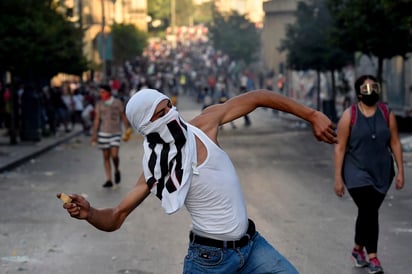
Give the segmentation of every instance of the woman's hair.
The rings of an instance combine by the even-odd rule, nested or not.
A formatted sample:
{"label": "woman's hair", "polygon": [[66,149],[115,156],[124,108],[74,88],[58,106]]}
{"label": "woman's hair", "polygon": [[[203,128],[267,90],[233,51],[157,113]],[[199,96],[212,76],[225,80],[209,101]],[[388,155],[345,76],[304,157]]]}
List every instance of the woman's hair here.
{"label": "woman's hair", "polygon": [[354,86],[356,93],[357,96],[360,95],[360,86],[364,84],[364,82],[368,79],[373,81],[377,83],[378,82],[377,78],[371,75],[362,75],[356,80]]}

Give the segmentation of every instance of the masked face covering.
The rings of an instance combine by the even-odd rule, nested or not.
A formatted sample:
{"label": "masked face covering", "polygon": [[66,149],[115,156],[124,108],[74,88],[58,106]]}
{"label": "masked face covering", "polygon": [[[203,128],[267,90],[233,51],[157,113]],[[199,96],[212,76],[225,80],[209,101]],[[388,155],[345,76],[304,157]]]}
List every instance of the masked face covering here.
{"label": "masked face covering", "polygon": [[366,105],[369,106],[374,106],[379,100],[379,94],[373,92],[369,95],[361,95],[363,96],[359,99]]}
{"label": "masked face covering", "polygon": [[103,101],[107,101],[111,98],[111,94],[108,92],[104,90],[101,90],[100,93],[100,99]]}
{"label": "masked face covering", "polygon": [[379,95],[381,91],[379,83],[367,82],[360,86],[360,95],[361,95],[360,99],[365,105],[372,106],[376,104],[379,100]]}
{"label": "masked face covering", "polygon": [[156,90],[150,89],[144,89],[139,91],[131,97],[126,106],[126,115],[133,128],[137,129],[145,138],[143,144],[144,149],[143,166],[145,178],[149,188],[162,202],[162,206],[166,213],[170,214],[175,212],[182,207],[188,191],[193,173],[196,167],[196,148],[194,136],[190,129],[190,125],[186,124],[180,116],[175,107],[171,107],[165,115],[150,123],[150,121],[159,103],[164,100],[169,100],[168,97]]}

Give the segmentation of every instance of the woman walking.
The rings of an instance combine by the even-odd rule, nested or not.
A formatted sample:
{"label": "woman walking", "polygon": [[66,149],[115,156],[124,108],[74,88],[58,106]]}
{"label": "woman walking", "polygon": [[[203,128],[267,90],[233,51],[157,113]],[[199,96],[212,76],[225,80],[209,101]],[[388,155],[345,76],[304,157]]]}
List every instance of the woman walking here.
{"label": "woman walking", "polygon": [[[395,180],[397,190],[404,187],[404,175],[402,149],[399,138],[395,116],[386,104],[379,102],[381,89],[377,79],[370,75],[364,75],[355,80],[355,90],[359,102],[347,108],[344,112],[338,124],[338,141],[335,147],[335,193],[339,196],[343,196],[345,186],[358,209],[358,213],[355,226],[355,241],[352,256],[356,267],[368,267],[369,273],[383,273],[383,269],[377,255],[379,231],[379,209],[390,187],[395,174],[393,159],[396,161],[397,173]],[[367,262],[364,250],[366,250],[368,257]]]}

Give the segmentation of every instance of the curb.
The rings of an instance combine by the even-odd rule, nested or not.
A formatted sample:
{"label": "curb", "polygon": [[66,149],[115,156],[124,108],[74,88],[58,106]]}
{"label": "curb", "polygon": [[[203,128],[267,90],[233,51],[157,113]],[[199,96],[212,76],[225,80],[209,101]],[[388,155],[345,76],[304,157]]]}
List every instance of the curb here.
{"label": "curb", "polygon": [[84,131],[80,130],[70,135],[49,144],[43,147],[39,147],[39,149],[33,152],[23,156],[13,161],[2,166],[0,166],[0,173],[7,172],[12,170],[23,164],[31,159],[36,157],[48,151],[61,144],[66,142],[75,137],[79,135]]}

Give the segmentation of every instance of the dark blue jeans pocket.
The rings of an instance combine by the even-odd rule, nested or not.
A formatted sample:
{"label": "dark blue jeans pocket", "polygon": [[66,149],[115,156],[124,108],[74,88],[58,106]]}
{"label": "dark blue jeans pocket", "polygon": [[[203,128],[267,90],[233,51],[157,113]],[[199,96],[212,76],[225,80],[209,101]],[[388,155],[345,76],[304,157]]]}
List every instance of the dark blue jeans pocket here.
{"label": "dark blue jeans pocket", "polygon": [[192,245],[194,246],[189,247],[188,254],[186,258],[186,260],[190,260],[194,263],[203,266],[214,266],[218,265],[223,261],[224,257],[224,256],[223,252],[221,248],[209,247],[200,246],[196,245]]}

